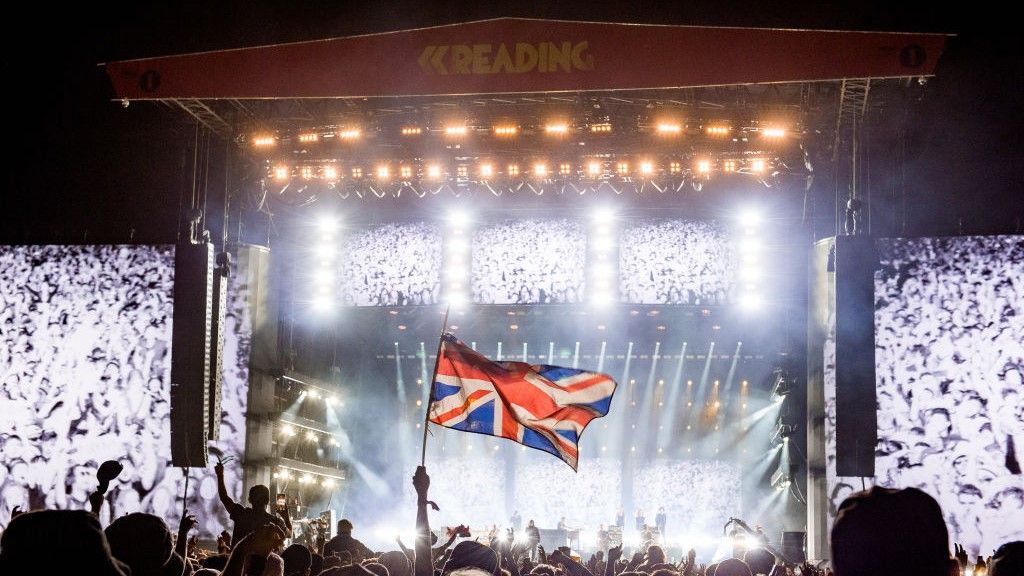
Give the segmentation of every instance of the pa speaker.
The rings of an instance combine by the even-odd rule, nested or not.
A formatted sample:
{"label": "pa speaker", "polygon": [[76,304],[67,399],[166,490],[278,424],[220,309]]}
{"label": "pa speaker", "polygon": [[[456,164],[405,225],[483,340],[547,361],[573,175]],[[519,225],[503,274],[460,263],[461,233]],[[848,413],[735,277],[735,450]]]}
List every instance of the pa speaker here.
{"label": "pa speaker", "polygon": [[796,563],[803,563],[806,559],[804,550],[805,532],[783,532],[782,545],[781,553],[791,562]]}
{"label": "pa speaker", "polygon": [[213,287],[214,253],[212,243],[181,243],[176,246],[175,261],[174,296],[171,359],[171,386],[170,401],[172,465],[179,467],[206,467],[209,421],[209,386],[211,374],[211,352],[214,299]]}

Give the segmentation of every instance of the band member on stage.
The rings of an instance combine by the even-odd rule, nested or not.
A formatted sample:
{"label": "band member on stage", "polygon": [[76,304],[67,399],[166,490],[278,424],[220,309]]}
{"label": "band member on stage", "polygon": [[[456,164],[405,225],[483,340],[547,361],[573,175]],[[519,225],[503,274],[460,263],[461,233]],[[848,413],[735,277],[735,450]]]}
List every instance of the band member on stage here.
{"label": "band member on stage", "polygon": [[644,514],[639,507],[636,512],[635,522],[635,526],[637,531],[643,531],[646,525],[646,519]]}
{"label": "band member on stage", "polygon": [[616,514],[614,526],[621,528],[625,527],[624,526],[624,509],[620,507]]}
{"label": "band member on stage", "polygon": [[567,530],[568,528],[565,520],[565,516],[561,517],[557,525],[557,529],[560,530]]}
{"label": "band member on stage", "polygon": [[520,531],[522,519],[517,509],[516,509],[511,517],[511,527],[516,531]]}
{"label": "band member on stage", "polygon": [[540,542],[540,536],[539,531],[535,524],[534,520],[530,519],[525,530],[526,534],[526,540],[527,550],[532,560],[536,560],[537,547]]}
{"label": "band member on stage", "polygon": [[658,533],[663,539],[665,535],[665,530],[667,521],[667,517],[664,507],[660,507],[656,515],[655,520],[655,524],[658,530]]}
{"label": "band member on stage", "polygon": [[609,533],[605,528],[604,524],[601,524],[597,533],[597,547],[599,551],[606,552],[609,547]]}

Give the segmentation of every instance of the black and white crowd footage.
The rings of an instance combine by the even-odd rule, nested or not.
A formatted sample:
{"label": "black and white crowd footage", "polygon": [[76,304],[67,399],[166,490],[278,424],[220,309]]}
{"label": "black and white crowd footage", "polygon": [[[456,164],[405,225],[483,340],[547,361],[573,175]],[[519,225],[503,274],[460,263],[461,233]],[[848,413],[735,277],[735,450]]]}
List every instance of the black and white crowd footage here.
{"label": "black and white crowd footage", "polygon": [[[879,245],[881,268],[875,275],[875,342],[878,437],[875,462],[876,477],[868,482],[887,487],[918,487],[936,497],[946,515],[951,540],[961,544],[972,554],[988,554],[1005,541],[1024,540],[1024,382],[1024,236],[990,236],[882,240]],[[861,488],[861,478],[829,478],[833,509],[848,493]]]}
{"label": "black and white crowd footage", "polygon": [[[108,458],[120,461],[125,469],[109,489],[102,513],[107,519],[138,511],[150,512],[176,523],[185,481],[182,470],[170,466],[169,394],[174,265],[174,246],[9,246],[0,248],[0,415],[0,529],[7,525],[13,508],[87,508],[87,495],[96,488],[96,468]],[[223,453],[240,456],[243,449],[250,325],[246,305],[246,287],[232,279],[226,316],[222,438],[214,446]],[[217,501],[216,482],[211,470],[191,470],[188,508],[201,518],[203,533],[215,535],[229,523]],[[240,492],[240,478],[230,466],[226,478],[230,491]]]}

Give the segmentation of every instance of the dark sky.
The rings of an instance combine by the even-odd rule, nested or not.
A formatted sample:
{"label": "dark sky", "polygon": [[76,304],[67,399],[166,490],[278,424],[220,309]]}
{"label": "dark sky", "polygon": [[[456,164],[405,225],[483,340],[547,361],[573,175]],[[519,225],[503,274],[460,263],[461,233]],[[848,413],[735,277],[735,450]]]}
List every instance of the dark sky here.
{"label": "dark sky", "polygon": [[303,1],[232,0],[225,2],[120,2],[67,8],[40,2],[23,17],[8,22],[18,32],[5,37],[4,61],[8,115],[13,120],[7,143],[15,155],[6,173],[5,207],[0,216],[0,242],[169,240],[174,236],[179,193],[189,182],[182,169],[184,133],[181,114],[168,113],[155,104],[134,103],[127,110],[110,101],[110,86],[96,64],[103,61],[323,38],[507,16],[673,24],[941,32],[956,33],[925,96],[912,117],[913,149],[908,152],[907,174],[918,232],[1022,232],[1024,206],[1017,182],[1022,169],[1021,35],[972,24],[981,16],[916,3],[872,2],[636,2],[607,3],[510,1],[392,3]]}

